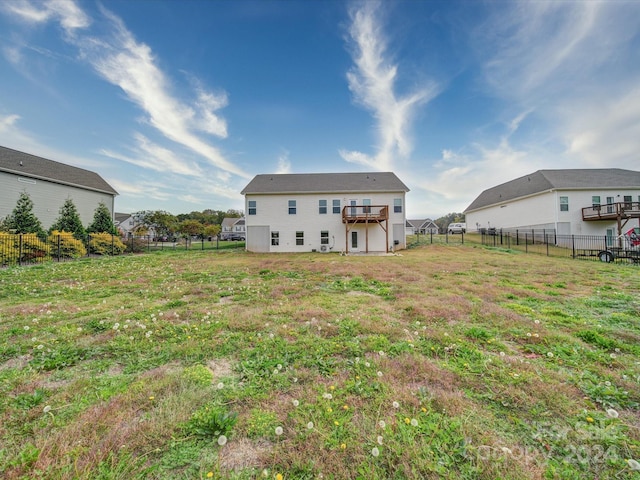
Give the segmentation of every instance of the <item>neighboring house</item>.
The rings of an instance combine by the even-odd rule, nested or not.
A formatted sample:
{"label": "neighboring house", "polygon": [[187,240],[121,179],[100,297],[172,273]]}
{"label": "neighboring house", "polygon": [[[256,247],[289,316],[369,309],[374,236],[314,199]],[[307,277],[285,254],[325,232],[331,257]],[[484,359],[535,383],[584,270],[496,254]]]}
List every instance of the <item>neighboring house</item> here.
{"label": "neighboring house", "polygon": [[255,252],[281,252],[338,251],[347,253],[354,252],[386,252],[406,248],[405,225],[406,220],[405,195],[409,190],[395,174],[388,172],[374,173],[258,174],[241,192],[245,197],[247,250]]}
{"label": "neighboring house", "polygon": [[220,240],[230,240],[245,239],[246,237],[245,218],[241,217],[225,217],[222,222],[220,236]]}
{"label": "neighboring house", "polygon": [[469,205],[465,212],[468,231],[492,228],[507,230],[549,230],[561,235],[605,235],[609,237],[620,235],[629,228],[638,224],[640,213],[640,172],[613,168],[609,169],[582,169],[540,170],[484,191]]}
{"label": "neighboring house", "polygon": [[440,231],[438,227],[433,220],[429,219],[422,220],[408,220],[406,225],[407,229],[407,234],[411,235],[426,234],[436,234]]}
{"label": "neighboring house", "polygon": [[132,214],[128,213],[120,213],[116,212],[114,215],[114,224],[121,233],[122,237],[130,237],[135,235],[135,231],[138,226]]}
{"label": "neighboring house", "polygon": [[59,209],[69,197],[72,200],[85,227],[93,221],[95,211],[101,202],[105,204],[113,217],[115,197],[118,193],[98,174],[90,171],[14,150],[0,146],[0,218],[4,218],[13,211],[22,192],[28,193],[34,205],[33,212],[46,230],[59,218]]}

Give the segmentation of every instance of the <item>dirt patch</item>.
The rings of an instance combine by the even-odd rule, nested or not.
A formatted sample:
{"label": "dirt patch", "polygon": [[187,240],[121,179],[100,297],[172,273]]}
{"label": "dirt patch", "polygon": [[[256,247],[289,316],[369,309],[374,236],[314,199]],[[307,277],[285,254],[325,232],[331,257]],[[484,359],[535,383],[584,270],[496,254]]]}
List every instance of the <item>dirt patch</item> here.
{"label": "dirt patch", "polygon": [[229,442],[220,452],[220,466],[223,471],[235,471],[250,468],[263,468],[266,464],[262,461],[262,457],[271,450],[272,444],[266,440],[260,440],[254,441],[245,438],[241,438]]}
{"label": "dirt patch", "polygon": [[232,366],[230,362],[224,359],[215,359],[207,362],[207,366],[212,372],[214,381],[218,379],[232,374]]}
{"label": "dirt patch", "polygon": [[33,357],[30,355],[23,355],[18,357],[10,359],[0,365],[0,371],[7,370],[7,369],[16,368],[21,369],[25,367]]}

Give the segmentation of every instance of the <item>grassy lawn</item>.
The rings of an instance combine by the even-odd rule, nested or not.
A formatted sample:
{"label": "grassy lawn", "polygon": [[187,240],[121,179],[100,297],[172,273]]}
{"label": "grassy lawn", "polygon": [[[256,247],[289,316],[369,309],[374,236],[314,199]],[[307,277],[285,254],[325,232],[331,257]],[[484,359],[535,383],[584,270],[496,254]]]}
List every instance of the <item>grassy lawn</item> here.
{"label": "grassy lawn", "polygon": [[468,244],[422,246],[388,257],[340,256],[335,254],[255,255],[240,251],[170,251],[0,270],[0,477],[4,479],[198,479],[202,478],[377,479],[519,479],[639,478],[640,446],[640,271],[638,267],[522,254]]}

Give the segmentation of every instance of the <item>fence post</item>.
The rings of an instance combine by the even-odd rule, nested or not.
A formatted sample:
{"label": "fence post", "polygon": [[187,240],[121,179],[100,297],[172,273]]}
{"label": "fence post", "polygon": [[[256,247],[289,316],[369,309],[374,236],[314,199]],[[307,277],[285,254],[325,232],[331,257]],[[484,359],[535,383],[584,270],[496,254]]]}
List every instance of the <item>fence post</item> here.
{"label": "fence post", "polygon": [[575,235],[572,234],[571,236],[572,244],[572,258],[576,259],[575,246]]}
{"label": "fence post", "polygon": [[528,253],[528,235],[529,234],[525,233],[525,253]]}
{"label": "fence post", "polygon": [[19,234],[19,247],[18,264],[21,265],[22,265],[22,255],[23,241],[23,237],[22,239],[23,234]]}
{"label": "fence post", "polygon": [[61,260],[61,234],[58,234],[57,237],[57,257],[59,263]]}
{"label": "fence post", "polygon": [[516,246],[520,245],[519,244],[519,230],[516,230]]}
{"label": "fence post", "polygon": [[547,256],[549,256],[549,245],[548,238],[546,234],[544,234],[545,236],[544,241],[545,239],[546,249]]}

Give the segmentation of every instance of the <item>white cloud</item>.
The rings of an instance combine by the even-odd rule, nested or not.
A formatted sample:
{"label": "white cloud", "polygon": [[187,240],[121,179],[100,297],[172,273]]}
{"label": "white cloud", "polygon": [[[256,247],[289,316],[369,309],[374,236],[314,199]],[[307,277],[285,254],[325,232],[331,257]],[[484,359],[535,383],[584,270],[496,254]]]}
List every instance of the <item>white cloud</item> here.
{"label": "white cloud", "polygon": [[527,112],[526,116],[541,120],[546,127],[546,141],[556,147],[548,153],[554,157],[555,167],[560,168],[576,163],[582,166],[636,168],[640,122],[640,96],[637,86],[640,82],[640,58],[637,47],[640,28],[640,2],[621,2],[594,1],[584,2],[523,2],[501,3],[493,16],[477,30],[472,38],[484,63],[485,77],[492,93]]}
{"label": "white cloud", "polygon": [[[4,11],[15,18],[19,18],[28,23],[59,22],[67,34],[65,40],[79,49],[81,59],[89,63],[102,78],[121,89],[129,100],[139,107],[145,114],[147,123],[156,129],[167,139],[185,147],[203,157],[216,168],[244,178],[249,176],[240,168],[226,159],[219,149],[197,133],[201,132],[225,139],[228,135],[226,121],[216,112],[228,104],[226,93],[215,94],[210,92],[200,84],[196,85],[194,102],[186,103],[173,93],[172,85],[166,75],[158,66],[158,62],[149,46],[136,40],[121,19],[104,8],[99,7],[106,24],[101,25],[107,33],[100,36],[79,32],[90,26],[91,20],[73,0],[51,0],[44,2],[23,0],[5,5]],[[4,49],[5,56],[16,61],[20,61],[19,52]]]}
{"label": "white cloud", "polygon": [[291,173],[291,164],[289,158],[289,151],[284,151],[278,158],[278,164],[277,169],[275,173],[280,174],[284,174]]}
{"label": "white cloud", "polygon": [[14,126],[14,125],[20,118],[20,116],[15,114],[11,114],[11,115],[4,116],[0,116],[0,132],[3,132],[9,130],[9,128]]}
{"label": "white cloud", "polygon": [[369,155],[361,152],[342,149],[338,152],[346,162],[358,163],[377,170],[393,170],[396,162],[407,158],[414,148],[410,137],[411,125],[416,109],[436,96],[437,90],[435,84],[421,85],[415,91],[399,97],[395,92],[398,69],[387,56],[387,45],[378,16],[381,9],[381,3],[371,1],[351,10],[351,24],[349,30],[349,45],[352,51],[352,57],[355,65],[347,74],[348,85],[354,97],[355,102],[371,112],[376,122],[377,151],[375,155]]}
{"label": "white cloud", "polygon": [[58,21],[68,35],[73,35],[75,30],[86,28],[91,24],[91,20],[77,5],[73,0],[52,0],[36,2],[32,2],[28,0],[14,0],[2,2],[1,8],[5,13],[23,21],[27,23],[37,24],[46,22],[52,20]]}
{"label": "white cloud", "polygon": [[140,133],[135,133],[134,136],[137,146],[132,149],[133,156],[122,154],[109,149],[104,149],[99,152],[107,157],[126,162],[147,169],[154,170],[160,172],[168,172],[183,175],[199,176],[203,174],[202,170],[196,163],[188,162],[181,158],[172,151],[154,143]]}

